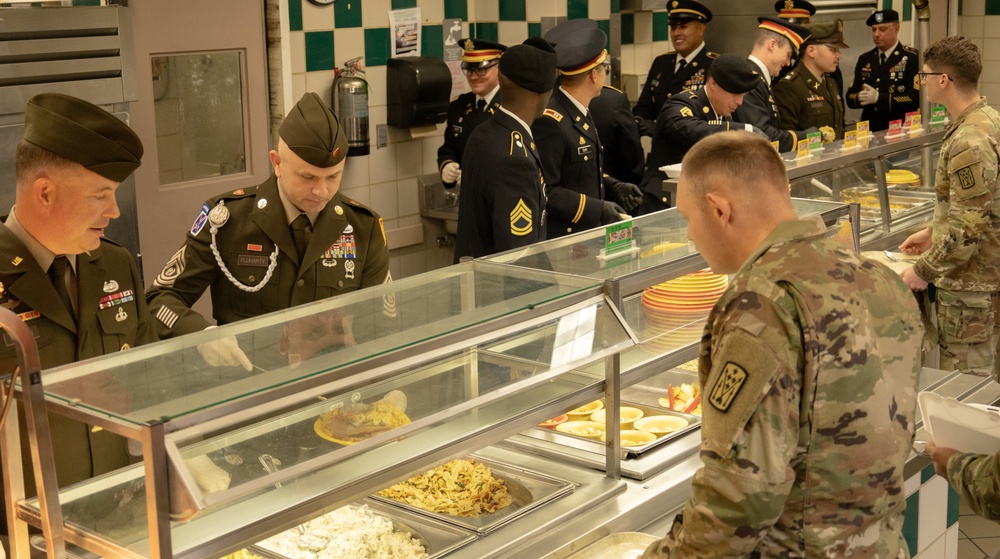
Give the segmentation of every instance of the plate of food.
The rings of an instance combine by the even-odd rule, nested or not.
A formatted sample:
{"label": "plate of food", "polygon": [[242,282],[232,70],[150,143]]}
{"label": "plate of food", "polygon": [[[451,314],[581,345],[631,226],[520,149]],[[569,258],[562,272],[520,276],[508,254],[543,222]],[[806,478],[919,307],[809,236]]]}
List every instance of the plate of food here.
{"label": "plate of food", "polygon": [[355,403],[332,409],[321,414],[314,423],[314,431],[323,439],[340,444],[347,445],[354,444],[382,433],[410,423],[410,419],[405,413],[405,395],[401,400],[397,397],[388,395],[381,400],[371,404]]}

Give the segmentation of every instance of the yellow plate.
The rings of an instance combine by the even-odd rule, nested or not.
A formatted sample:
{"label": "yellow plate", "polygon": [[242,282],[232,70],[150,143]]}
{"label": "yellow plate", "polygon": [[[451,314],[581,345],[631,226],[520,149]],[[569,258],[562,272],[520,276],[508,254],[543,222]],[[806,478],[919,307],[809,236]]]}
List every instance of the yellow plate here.
{"label": "yellow plate", "polygon": [[641,252],[640,254],[640,258],[647,258],[672,250],[688,246],[687,243],[678,243],[666,242],[664,243],[660,243],[651,248]]}
{"label": "yellow plate", "polygon": [[[320,418],[318,418],[314,423],[314,432],[322,438],[332,442],[344,445],[351,445],[361,441],[350,441],[339,439],[333,436],[331,432],[324,427]],[[409,424],[411,422],[407,416],[403,425]]]}

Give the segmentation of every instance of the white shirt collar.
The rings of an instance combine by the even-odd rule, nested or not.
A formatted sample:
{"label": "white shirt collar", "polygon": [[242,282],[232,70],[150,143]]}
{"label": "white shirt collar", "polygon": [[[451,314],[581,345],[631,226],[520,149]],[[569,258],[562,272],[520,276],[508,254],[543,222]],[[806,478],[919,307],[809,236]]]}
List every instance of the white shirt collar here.
{"label": "white shirt collar", "polygon": [[480,98],[484,100],[487,107],[491,104],[496,94],[499,90],[499,84],[493,88],[486,96],[482,97],[477,97],[477,102]]}
{"label": "white shirt collar", "polygon": [[577,109],[581,111],[584,115],[588,115],[589,113],[588,107],[585,106],[581,103],[568,92],[560,85],[559,90],[563,92],[568,99],[575,105]]}
{"label": "white shirt collar", "polygon": [[751,54],[748,58],[750,60],[756,64],[762,72],[762,73],[769,88],[771,84],[771,77],[767,68],[761,60]]}
{"label": "white shirt collar", "polygon": [[885,51],[880,51],[881,53],[885,55],[886,58],[890,57],[895,50],[899,45],[900,44],[898,40],[894,43],[892,47]]}
{"label": "white shirt collar", "polygon": [[694,60],[700,53],[704,49],[705,45],[704,40],[699,46],[686,57],[682,57],[678,56],[675,62],[675,73],[677,68],[676,64],[682,59],[686,61],[686,65],[692,63]]}
{"label": "white shirt collar", "polygon": [[533,139],[532,132],[530,126],[521,119],[515,114],[507,109],[502,105],[498,106],[501,111],[512,117],[515,121],[519,123],[528,134],[529,138]]}

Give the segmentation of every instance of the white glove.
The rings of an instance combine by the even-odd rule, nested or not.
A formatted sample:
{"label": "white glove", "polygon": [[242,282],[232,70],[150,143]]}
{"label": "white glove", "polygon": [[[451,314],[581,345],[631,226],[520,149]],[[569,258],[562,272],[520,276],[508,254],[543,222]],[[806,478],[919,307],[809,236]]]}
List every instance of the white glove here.
{"label": "white glove", "polygon": [[205,455],[200,455],[184,460],[189,470],[197,484],[205,493],[210,494],[225,490],[230,486],[231,481],[231,477],[229,473],[215,465],[209,457]]}
{"label": "white glove", "polygon": [[[223,366],[233,366],[240,365],[248,372],[253,370],[253,366],[251,362],[240,348],[234,335],[200,344],[196,347],[207,364],[214,367]],[[205,329],[215,328],[214,324]]]}
{"label": "white glove", "polygon": [[461,178],[461,172],[459,164],[455,162],[447,162],[442,169],[441,173],[442,181],[449,184],[459,182]]}
{"label": "white glove", "polygon": [[867,84],[863,84],[862,90],[858,93],[857,97],[860,105],[865,106],[877,103],[879,96],[879,91]]}

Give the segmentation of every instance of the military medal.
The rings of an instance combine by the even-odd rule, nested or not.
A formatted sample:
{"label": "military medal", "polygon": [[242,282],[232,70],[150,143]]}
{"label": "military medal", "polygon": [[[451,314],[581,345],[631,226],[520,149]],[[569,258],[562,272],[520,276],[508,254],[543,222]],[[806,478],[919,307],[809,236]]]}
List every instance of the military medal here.
{"label": "military medal", "polygon": [[325,267],[335,267],[336,265],[336,260],[334,259],[323,259],[321,264]]}
{"label": "military medal", "polygon": [[267,200],[262,198],[263,199],[258,200],[257,205],[258,209],[265,209],[268,203]]}
{"label": "military medal", "polygon": [[104,293],[111,293],[117,291],[119,287],[118,283],[114,280],[111,280],[104,283],[103,288]]}
{"label": "military medal", "polygon": [[222,227],[228,220],[230,216],[230,213],[223,203],[220,203],[210,211],[208,217],[209,221],[213,227],[218,228]]}
{"label": "military medal", "polygon": [[116,323],[117,322],[122,322],[128,318],[128,316],[124,309],[124,307],[119,307],[119,309],[115,316]]}
{"label": "military medal", "polygon": [[347,260],[345,263],[345,277],[348,279],[354,279],[355,264],[353,260]]}

